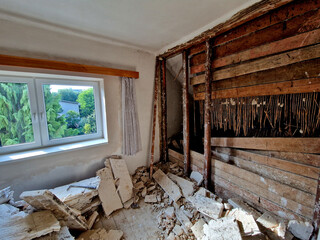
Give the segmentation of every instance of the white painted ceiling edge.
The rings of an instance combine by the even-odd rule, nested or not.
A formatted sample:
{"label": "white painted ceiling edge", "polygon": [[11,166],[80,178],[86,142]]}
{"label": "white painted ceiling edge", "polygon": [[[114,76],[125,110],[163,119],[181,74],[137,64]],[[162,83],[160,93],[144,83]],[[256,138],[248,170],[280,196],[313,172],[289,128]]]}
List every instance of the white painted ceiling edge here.
{"label": "white painted ceiling edge", "polygon": [[259,1],[260,0],[248,0],[248,1],[236,8],[230,11],[206,25],[184,36],[177,41],[172,43],[168,44],[160,49],[155,51],[132,44],[130,42],[126,42],[122,40],[115,40],[108,36],[91,33],[81,30],[70,27],[59,25],[45,20],[41,20],[28,16],[12,12],[9,12],[0,8],[0,19],[1,19],[35,27],[66,34],[102,43],[126,47],[133,49],[150,53],[156,55],[163,53],[169,49],[178,45],[186,42],[190,40],[205,31],[219,24],[224,22],[233,16],[233,15],[241,10],[246,8]]}

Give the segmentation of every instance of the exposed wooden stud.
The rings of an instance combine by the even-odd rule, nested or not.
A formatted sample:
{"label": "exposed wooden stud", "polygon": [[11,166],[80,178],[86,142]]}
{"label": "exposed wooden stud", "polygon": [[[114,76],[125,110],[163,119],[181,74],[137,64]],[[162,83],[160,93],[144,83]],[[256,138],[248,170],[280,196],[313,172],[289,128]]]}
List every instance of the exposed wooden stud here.
{"label": "exposed wooden stud", "polygon": [[153,173],[154,155],[155,136],[156,122],[157,107],[158,91],[159,73],[160,68],[159,61],[158,57],[156,58],[155,67],[155,72],[154,87],[154,91],[153,110],[153,116],[152,135],[151,151],[150,166],[150,178],[152,178]]}
{"label": "exposed wooden stud", "polygon": [[67,71],[86,73],[98,74],[115,76],[135,78],[139,78],[139,72],[111,68],[96,66],[65,62],[59,61],[40,59],[31,58],[14,56],[4,55],[0,55],[0,65],[13,66],[20,67],[37,68],[54,70]]}
{"label": "exposed wooden stud", "polygon": [[168,155],[167,136],[167,105],[166,86],[166,61],[164,58],[161,63],[162,79],[161,86],[162,90],[162,94],[161,98],[162,100],[161,104],[162,114],[162,120],[161,118],[162,124],[162,159],[165,163],[168,159]]}
{"label": "exposed wooden stud", "polygon": [[209,184],[211,183],[211,113],[210,115],[211,107],[211,81],[212,77],[211,70],[211,61],[212,55],[210,42],[208,39],[206,42],[206,62],[205,67],[206,71],[205,74],[205,109],[204,130],[204,154],[205,158],[204,165],[204,181],[206,188],[209,188]]}
{"label": "exposed wooden stud", "polygon": [[183,99],[183,137],[184,157],[184,174],[189,177],[190,171],[190,135],[189,106],[189,77],[188,70],[189,72],[188,63],[188,55],[187,51],[184,51],[182,55],[182,60],[184,77],[183,82],[183,91],[182,95]]}

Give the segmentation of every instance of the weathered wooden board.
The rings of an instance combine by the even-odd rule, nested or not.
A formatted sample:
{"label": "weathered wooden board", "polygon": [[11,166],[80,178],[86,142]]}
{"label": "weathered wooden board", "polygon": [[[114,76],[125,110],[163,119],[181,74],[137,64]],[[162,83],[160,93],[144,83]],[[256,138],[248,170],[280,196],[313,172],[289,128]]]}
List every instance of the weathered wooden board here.
{"label": "weathered wooden board", "polygon": [[53,232],[57,232],[60,230],[60,226],[59,222],[52,213],[51,211],[39,211],[41,212],[36,212],[23,217],[20,216],[4,218],[0,220],[0,239],[7,240],[30,240]]}
{"label": "weathered wooden board", "polygon": [[[286,160],[266,155],[260,154],[253,152],[235,149],[229,148],[216,148],[215,150],[219,152],[219,153],[223,153],[227,154],[231,156],[237,157],[255,162],[261,164],[286,171],[317,180],[320,172],[319,168],[307,165]],[[302,154],[299,158],[304,158],[309,157]],[[316,155],[314,155],[318,157],[320,162],[320,156]]]}
{"label": "weathered wooden board", "polygon": [[[316,92],[320,91],[320,78],[310,78],[308,79],[304,79],[300,80],[290,81],[276,83],[264,84],[248,87],[235,88],[217,91],[213,91],[211,95],[213,99],[234,98],[241,97],[260,96],[277,95],[287,94],[304,93]],[[194,93],[194,100],[205,100],[205,95],[204,91],[199,93]]]}
{"label": "weathered wooden board", "polygon": [[230,156],[223,153],[213,152],[213,156],[214,156],[238,167],[260,175],[260,176],[269,178],[279,182],[307,192],[311,194],[316,194],[317,186],[317,180],[295,174],[275,168],[264,165],[259,164],[253,161],[248,161],[244,159],[237,157]]}
{"label": "weathered wooden board", "polygon": [[[317,59],[308,60],[276,68],[272,69],[269,69],[240,76],[235,77],[222,80],[224,81],[214,81],[211,83],[213,91],[218,90],[239,87],[251,86],[261,84],[297,80],[308,78],[313,78],[318,77],[319,73],[320,58],[315,58]],[[199,85],[194,87],[194,92],[204,92],[204,74],[202,74],[190,79],[190,84],[193,85]]]}
{"label": "weathered wooden board", "polygon": [[51,210],[56,218],[60,221],[65,222],[63,223],[72,229],[87,230],[87,225],[84,221],[84,219],[81,219],[75,211],[70,208],[52,193],[48,190],[39,190],[37,191],[29,191],[23,192],[19,197],[24,200],[37,210]]}
{"label": "weathered wooden board", "polygon": [[114,211],[123,207],[123,205],[119,196],[116,190],[116,189],[112,172],[110,164],[107,160],[105,164],[107,166],[106,167],[97,171],[97,176],[99,176],[101,180],[100,179],[100,184],[98,189],[99,195],[99,197],[102,203],[102,207],[104,211],[106,216],[108,216]]}
{"label": "weathered wooden board", "polygon": [[214,48],[215,54],[217,58],[222,57],[239,52],[245,50],[249,47],[251,48],[256,47],[262,45],[266,43],[275,41],[314,29],[319,27],[320,19],[319,21],[320,11],[316,9],[306,13],[276,24],[270,26],[243,36],[233,40],[229,42],[218,46]]}
{"label": "weathered wooden board", "polygon": [[179,200],[182,195],[181,196],[180,188],[164,173],[159,169],[153,175],[153,177],[155,180],[161,187],[169,196],[172,200],[176,202],[178,200]]}
{"label": "weathered wooden board", "polygon": [[115,179],[119,179],[119,184],[117,189],[123,204],[129,200],[133,197],[133,186],[131,177],[127,168],[126,161],[123,159],[110,159],[110,162],[113,173]]}
{"label": "weathered wooden board", "polygon": [[242,137],[240,138],[212,138],[212,146],[226,147],[246,149],[250,149],[272,151],[292,152],[311,153],[315,153],[320,154],[320,138],[250,138]]}

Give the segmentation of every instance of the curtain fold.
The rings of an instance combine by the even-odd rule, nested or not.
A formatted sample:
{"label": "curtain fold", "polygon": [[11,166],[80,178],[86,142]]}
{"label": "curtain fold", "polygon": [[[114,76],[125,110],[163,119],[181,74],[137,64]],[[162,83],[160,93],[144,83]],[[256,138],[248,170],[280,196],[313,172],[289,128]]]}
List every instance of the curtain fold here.
{"label": "curtain fold", "polygon": [[122,77],[122,112],[123,134],[123,139],[122,154],[131,156],[142,150],[140,130],[136,102],[136,96],[134,83],[134,79],[125,77]]}

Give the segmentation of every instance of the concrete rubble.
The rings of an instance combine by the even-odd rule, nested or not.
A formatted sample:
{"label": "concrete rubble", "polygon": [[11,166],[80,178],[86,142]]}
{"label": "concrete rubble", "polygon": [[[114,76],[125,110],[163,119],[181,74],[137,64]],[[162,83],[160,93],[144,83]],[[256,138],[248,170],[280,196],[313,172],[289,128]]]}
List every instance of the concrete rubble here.
{"label": "concrete rubble", "polygon": [[[240,199],[232,198],[225,201],[210,191],[202,187],[203,176],[198,172],[193,172],[189,178],[183,176],[183,169],[176,163],[159,163],[154,166],[152,179],[149,175],[149,170],[146,166],[137,168],[134,174],[130,176],[124,160],[117,156],[105,160],[105,167],[96,172],[98,176],[52,189],[23,192],[20,197],[25,201],[14,201],[10,187],[0,190],[0,227],[7,227],[9,231],[1,231],[0,239],[18,240],[23,239],[54,240],[110,240],[124,239],[124,233],[116,229],[104,229],[97,223],[102,215],[109,217],[116,211],[123,208],[138,208],[141,201],[150,204],[157,217],[158,229],[157,236],[158,240],[200,240],[221,239],[236,240],[240,239],[265,240],[291,240],[294,236],[300,239],[309,239],[313,233],[313,227],[309,222],[287,221],[279,218],[268,212],[262,213]],[[25,233],[29,220],[40,225],[30,229],[26,238],[22,238],[17,232]]]}

